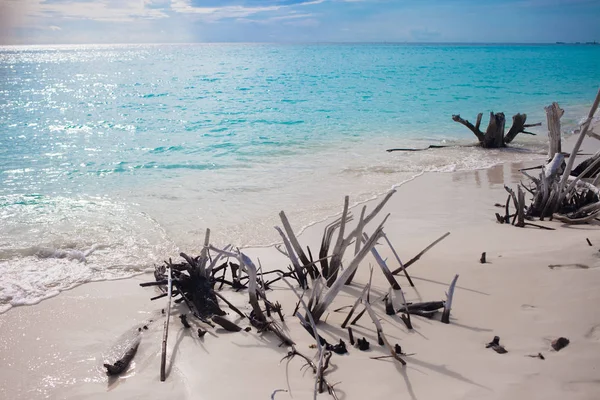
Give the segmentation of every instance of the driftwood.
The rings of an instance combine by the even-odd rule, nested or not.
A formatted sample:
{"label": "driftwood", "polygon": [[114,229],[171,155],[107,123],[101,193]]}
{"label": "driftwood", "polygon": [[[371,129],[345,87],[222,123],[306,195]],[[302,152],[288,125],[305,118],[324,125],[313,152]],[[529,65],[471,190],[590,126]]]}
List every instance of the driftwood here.
{"label": "driftwood", "polygon": [[[250,323],[259,333],[268,332],[275,334],[281,341],[281,345],[288,347],[286,360],[298,356],[306,361],[315,374],[315,399],[318,393],[328,392],[334,400],[338,398],[335,388],[326,378],[332,355],[347,353],[346,343],[341,339],[331,343],[318,333],[317,325],[345,284],[349,283],[366,256],[371,252],[390,284],[389,293],[374,300],[372,304],[380,304],[383,299],[389,314],[403,313],[400,317],[408,328],[412,329],[411,314],[429,318],[446,304],[451,305],[452,295],[445,301],[408,304],[399,284],[375,247],[379,239],[385,238],[407,279],[412,282],[404,269],[449,234],[444,235],[404,265],[382,228],[390,214],[386,215],[372,232],[367,234],[368,225],[381,211],[395,191],[391,191],[369,212],[363,206],[356,228],[347,226],[352,219],[349,208],[349,197],[344,198],[343,216],[325,228],[318,260],[314,260],[308,246],[305,253],[284,212],[279,213],[284,228],[275,227],[282,239],[283,245],[279,250],[291,260],[290,270],[264,270],[258,259],[259,269],[250,257],[238,249],[229,245],[222,249],[210,245],[210,230],[206,231],[203,248],[199,256],[193,257],[181,252],[183,262],[175,263],[170,259],[154,270],[155,282],[142,282],[141,287],[158,286],[164,293],[151,299],[167,297],[166,318],[162,344],[161,365],[161,380],[165,379],[166,353],[171,302],[184,303],[195,317],[212,328],[219,326],[230,332],[239,332],[243,327],[222,316],[226,313],[219,307],[219,299],[242,318],[249,318]],[[280,304],[267,299],[268,286],[279,281],[286,283],[298,298],[298,304],[293,313],[304,328],[315,340],[318,351],[315,359],[298,352],[294,342],[273,317],[276,313],[283,324],[284,320]],[[380,345],[385,346],[393,358],[405,366],[400,345],[391,346],[370,301],[370,293],[373,268],[371,266],[369,280],[349,312],[342,326],[346,327],[360,303],[365,307],[350,323],[356,323],[364,313],[371,317]],[[247,291],[250,312],[248,316],[218,291],[225,285],[236,291]],[[125,370],[139,343],[125,351],[123,359],[113,363],[105,363],[109,373]],[[351,344],[356,344],[360,350],[367,350],[371,344],[363,337],[355,341],[351,329],[347,328]],[[179,317],[186,329],[192,326],[183,312]],[[351,244],[355,253],[346,260],[343,255]],[[395,296],[399,296],[403,304],[396,310],[394,304]],[[300,296],[292,284],[294,279],[302,291]],[[208,330],[199,327],[198,336],[203,337]],[[304,310],[304,316],[296,311],[301,305]],[[278,274],[275,279],[268,280],[270,274]],[[312,280],[312,289],[308,288],[308,280]]]}
{"label": "driftwood", "polygon": [[122,335],[112,347],[106,356],[103,365],[106,369],[107,375],[114,376],[124,373],[128,368],[136,353],[141,342],[143,330],[147,329],[148,325],[143,325],[143,327],[134,328]]}
{"label": "driftwood", "polygon": [[[574,168],[576,157],[579,153],[581,145],[587,134],[593,117],[600,103],[600,89],[588,114],[588,118],[584,121],[577,141],[565,164],[565,155],[560,152],[560,117],[565,113],[556,102],[546,108],[549,128],[550,148],[549,154],[552,158],[542,169],[538,177],[531,176],[524,170],[520,171],[531,181],[528,186],[523,184],[519,187],[517,199],[512,190],[507,188],[517,211],[513,218],[512,224],[519,227],[534,226],[546,229],[553,229],[524,221],[536,218],[542,220],[546,218],[555,219],[568,224],[587,223],[600,216],[600,191],[596,186],[600,181],[600,151],[582,162]],[[533,196],[531,205],[526,205],[525,193],[521,191],[521,186]],[[496,213],[499,223],[509,223],[508,201],[507,211],[504,219]],[[594,139],[598,135],[591,135]]]}
{"label": "driftwood", "polygon": [[554,102],[549,106],[545,107],[545,111],[546,111],[549,141],[549,148],[548,159],[552,159],[556,153],[561,153],[561,126],[560,119],[564,114],[564,110],[559,107],[558,103]]}
{"label": "driftwood", "polygon": [[437,239],[420,252],[414,257],[406,263],[392,272],[395,275],[402,271],[404,271],[411,265],[420,259],[421,256],[423,255],[437,244],[450,235],[450,232],[447,232],[439,238]]}
{"label": "driftwood", "polygon": [[[364,258],[373,248],[383,234],[383,226],[389,215],[385,217],[372,235],[365,237],[364,228],[381,210],[396,191],[392,189],[370,213],[366,215],[366,205],[362,210],[358,224],[356,228],[347,233],[347,224],[351,219],[349,208],[349,197],[345,195],[343,211],[341,218],[325,228],[321,244],[321,248],[319,253],[321,268],[320,276],[313,278],[314,285],[311,297],[308,304],[308,308],[313,319],[318,324],[325,311],[329,306],[345,284],[350,284],[359,265]],[[298,256],[300,245],[284,213],[281,213],[282,223],[290,228],[286,232],[276,227],[282,238],[286,249],[286,254],[296,270],[306,268],[306,262],[304,267],[299,265]],[[355,240],[354,257],[340,275],[342,261],[346,250]],[[330,254],[331,243],[333,239],[333,234],[337,230],[338,234]],[[387,267],[380,265],[385,274]],[[394,286],[395,278],[390,283]],[[396,281],[395,285],[399,286]]]}
{"label": "driftwood", "polygon": [[[385,262],[378,252],[375,246],[371,247],[371,252],[375,259],[377,263],[380,267],[383,273],[391,287],[395,290],[399,290],[401,288]],[[363,243],[366,243],[369,237],[366,233],[363,233]],[[381,235],[384,237],[384,234]]]}
{"label": "driftwood", "polygon": [[383,332],[382,326],[373,310],[368,302],[365,302],[365,307],[368,313],[376,327],[378,336],[381,342],[386,346],[390,353],[392,357],[398,361],[403,365],[406,365],[406,361],[405,361],[399,356],[395,350],[395,348],[391,346]]}
{"label": "driftwood", "polygon": [[166,370],[165,372],[166,364],[166,351],[168,335],[168,331],[170,316],[171,307],[172,291],[172,273],[171,268],[168,268],[168,282],[167,286],[168,294],[168,299],[165,323],[164,322],[164,327],[162,343],[161,359],[160,376],[160,381],[165,381],[166,377]]}
{"label": "driftwood", "polygon": [[108,376],[119,375],[127,370],[128,367],[135,355],[139,346],[139,341],[127,351],[122,358],[111,364],[106,363],[102,365],[106,368]]}
{"label": "driftwood", "polygon": [[488,126],[485,133],[480,130],[481,121],[482,117],[482,113],[478,113],[475,125],[457,115],[452,115],[452,120],[463,125],[473,132],[477,138],[480,144],[484,148],[500,148],[505,147],[520,133],[536,135],[525,130],[525,128],[542,125],[541,123],[531,124],[526,124],[527,114],[517,114],[513,116],[513,122],[511,127],[507,133],[504,133],[505,125],[505,117],[504,113],[496,113],[490,112],[490,118]]}
{"label": "driftwood", "polygon": [[453,297],[454,291],[456,284],[456,283],[459,276],[457,273],[452,281],[449,288],[447,295],[447,299],[444,306],[444,310],[442,315],[441,322],[448,324],[449,324],[450,320],[449,320]]}
{"label": "driftwood", "polygon": [[[382,235],[390,248],[393,254],[400,265],[400,269],[404,274],[412,288],[413,287],[415,286],[407,271],[404,265],[396,251],[391,242],[385,233]],[[392,275],[394,274],[392,271]]]}

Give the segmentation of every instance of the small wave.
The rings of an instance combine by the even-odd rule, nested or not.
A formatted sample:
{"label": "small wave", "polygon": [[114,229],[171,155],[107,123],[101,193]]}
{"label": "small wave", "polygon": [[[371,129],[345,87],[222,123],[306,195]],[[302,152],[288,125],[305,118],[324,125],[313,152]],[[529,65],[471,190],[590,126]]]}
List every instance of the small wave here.
{"label": "small wave", "polygon": [[166,153],[171,152],[175,152],[184,150],[184,146],[178,145],[180,146],[168,146],[170,147],[161,146],[153,149],[149,151],[149,153],[154,154]]}
{"label": "small wave", "polygon": [[147,215],[138,211],[133,207],[104,198],[79,197],[75,198],[41,196],[15,196],[0,196],[0,220],[4,221],[0,227],[0,311],[5,311],[14,306],[33,304],[83,283],[101,280],[120,279],[143,273],[170,254],[176,253],[177,248],[160,225]]}

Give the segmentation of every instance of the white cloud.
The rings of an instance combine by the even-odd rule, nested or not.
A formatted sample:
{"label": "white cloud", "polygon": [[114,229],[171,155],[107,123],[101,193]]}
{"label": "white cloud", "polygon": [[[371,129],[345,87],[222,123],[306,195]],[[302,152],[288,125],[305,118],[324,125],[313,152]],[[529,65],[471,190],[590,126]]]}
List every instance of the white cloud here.
{"label": "white cloud", "polygon": [[255,14],[269,12],[273,12],[293,7],[313,5],[322,3],[327,0],[316,0],[293,4],[285,5],[257,6],[253,7],[241,6],[204,7],[193,6],[191,0],[171,0],[171,9],[176,12],[180,13],[195,14],[199,16],[203,16],[209,20],[218,20],[228,18],[235,18],[242,19]]}
{"label": "white cloud", "polygon": [[[146,7],[146,0],[101,0],[81,2],[77,0],[56,2],[47,2],[43,0],[0,0],[7,4],[8,6],[19,10],[30,19],[38,19],[50,17],[54,18],[77,19],[86,19],[100,21],[122,22],[131,21],[138,19],[155,19],[168,17],[168,15],[161,10],[153,7]],[[153,4],[158,2],[155,0],[151,0]]]}

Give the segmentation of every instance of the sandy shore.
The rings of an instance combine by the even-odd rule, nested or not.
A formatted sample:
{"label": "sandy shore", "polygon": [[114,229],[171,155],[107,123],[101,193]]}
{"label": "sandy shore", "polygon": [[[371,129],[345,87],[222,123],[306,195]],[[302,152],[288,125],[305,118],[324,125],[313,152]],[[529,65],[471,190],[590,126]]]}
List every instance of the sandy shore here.
{"label": "sandy shore", "polygon": [[[406,368],[387,360],[373,360],[369,357],[387,354],[385,348],[378,346],[373,324],[366,317],[355,327],[355,335],[367,337],[373,349],[365,353],[351,347],[348,355],[334,356],[328,377],[342,399],[531,399],[597,399],[600,392],[600,312],[595,305],[600,301],[600,234],[597,225],[566,226],[554,221],[542,223],[558,230],[522,229],[495,223],[496,204],[506,199],[503,183],[515,185],[521,177],[518,164],[507,164],[476,171],[426,174],[400,187],[385,209],[391,215],[384,229],[405,262],[446,231],[452,234],[408,269],[417,287],[411,288],[403,277],[398,278],[409,301],[442,300],[455,273],[459,276],[450,325],[413,316],[414,331],[408,331],[398,317],[386,316],[381,302],[374,304],[388,338],[409,354]],[[171,366],[166,383],[159,382],[160,349],[163,321],[160,311],[165,300],[148,301],[157,291],[137,285],[154,279],[150,274],[126,280],[87,284],[31,307],[18,307],[0,316],[0,364],[0,398],[23,399],[51,398],[70,399],[80,398],[125,399],[143,398],[238,399],[268,399],[276,388],[290,391],[277,394],[276,399],[312,397],[314,379],[301,360],[281,361],[287,352],[272,335],[253,332],[229,333],[217,328],[200,340],[194,330],[183,329],[176,312],[171,320],[168,357]],[[101,367],[103,356],[121,334],[150,318],[155,320],[144,335],[133,365],[126,376],[109,382]],[[308,347],[314,341],[291,315],[296,299],[283,284],[267,295],[282,303],[288,332],[303,353],[313,355],[317,351]],[[368,264],[377,265],[370,255],[361,267],[353,284],[345,288],[330,310],[352,303],[368,279]],[[348,337],[340,326],[346,312],[330,313],[325,324],[319,324],[320,334],[332,343]],[[287,260],[272,248],[248,249],[247,254],[269,268],[286,268]],[[311,227],[299,237],[302,244],[317,249],[324,223]],[[372,299],[388,291],[385,279],[376,266]],[[249,313],[246,294],[225,291],[227,298]],[[497,334],[509,353],[502,355],[484,347]],[[568,337],[572,343],[560,352],[552,351],[550,341],[560,336]],[[386,245],[378,247],[392,268],[398,267]],[[489,263],[481,264],[478,259],[485,250]],[[541,352],[546,360],[527,357]]]}

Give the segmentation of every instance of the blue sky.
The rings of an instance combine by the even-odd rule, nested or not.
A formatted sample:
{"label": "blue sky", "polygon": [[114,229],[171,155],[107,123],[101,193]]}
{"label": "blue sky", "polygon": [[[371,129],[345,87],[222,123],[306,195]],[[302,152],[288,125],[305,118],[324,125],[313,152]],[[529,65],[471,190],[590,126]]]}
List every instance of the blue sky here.
{"label": "blue sky", "polygon": [[208,42],[483,42],[513,42],[600,41],[600,0],[333,0],[0,0],[0,44],[117,43]]}

